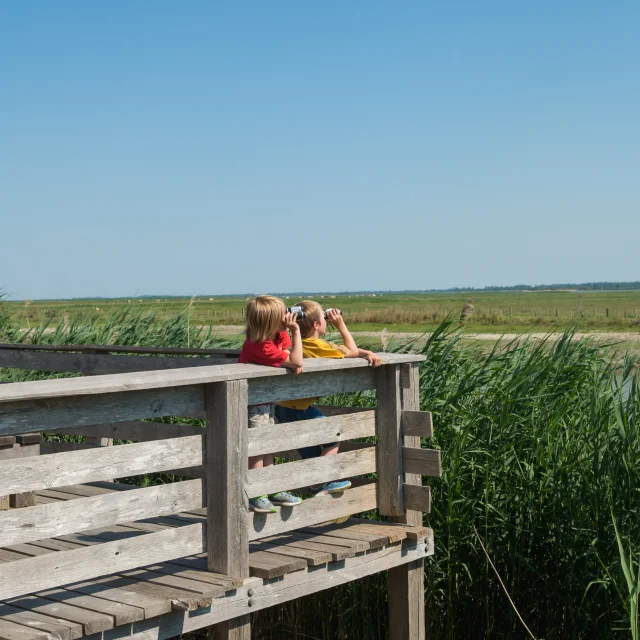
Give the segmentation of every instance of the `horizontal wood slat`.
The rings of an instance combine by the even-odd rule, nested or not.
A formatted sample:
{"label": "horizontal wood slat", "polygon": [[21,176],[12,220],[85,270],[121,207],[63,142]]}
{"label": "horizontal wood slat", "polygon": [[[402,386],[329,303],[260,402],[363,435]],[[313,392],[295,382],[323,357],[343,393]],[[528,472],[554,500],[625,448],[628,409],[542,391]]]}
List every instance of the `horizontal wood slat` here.
{"label": "horizontal wood slat", "polygon": [[405,473],[413,473],[421,475],[441,477],[441,452],[438,450],[403,447],[402,451],[403,455],[403,467]]}
{"label": "horizontal wood slat", "polygon": [[426,487],[416,485],[404,484],[403,487],[403,496],[405,508],[425,513],[430,513],[430,502],[431,496],[430,487]]}
{"label": "horizontal wood slat", "polygon": [[249,531],[249,540],[251,541],[326,522],[330,520],[368,511],[377,508],[377,484],[374,480],[369,482],[371,483],[349,489],[342,494],[324,495],[305,500],[298,507],[283,509],[279,508],[277,514],[262,514],[248,513],[247,520]]}
{"label": "horizontal wood slat", "polygon": [[335,480],[343,479],[351,476],[372,473],[376,472],[376,449],[374,445],[367,448],[328,456],[324,456],[251,470],[248,473],[248,482],[246,490],[250,498],[272,493],[282,490],[289,490]]}
{"label": "horizontal wood slat", "polygon": [[204,435],[197,435],[165,440],[88,449],[7,461],[0,468],[0,494],[13,493],[58,487],[169,470],[178,467],[198,466],[203,464],[203,451]]}
{"label": "horizontal wood slat", "polygon": [[[36,400],[85,395],[96,395],[191,386],[240,379],[276,378],[304,380],[317,373],[343,371],[355,369],[367,369],[370,365],[363,359],[344,359],[336,360],[320,358],[304,360],[304,372],[299,376],[291,376],[286,369],[247,364],[214,365],[205,367],[193,367],[176,370],[140,372],[80,378],[73,378],[14,383],[0,386],[0,403],[17,402],[25,400]],[[414,355],[381,353],[380,357],[383,364],[424,361],[424,356]]]}
{"label": "horizontal wood slat", "polygon": [[266,453],[282,452],[292,449],[353,439],[374,436],[375,432],[374,412],[370,410],[360,413],[307,420],[249,429],[249,455],[254,456]]}
{"label": "horizontal wood slat", "polygon": [[179,357],[170,357],[130,355],[91,354],[9,350],[0,348],[0,367],[53,372],[74,372],[94,375],[98,375],[183,368],[234,363],[233,359],[225,356]]}
{"label": "horizontal wood slat", "polygon": [[159,422],[125,421],[123,422],[110,422],[92,425],[88,425],[72,428],[66,428],[54,431],[57,434],[88,436],[142,442],[204,434],[203,427],[177,424],[167,424]]}
{"label": "horizontal wood slat", "polygon": [[166,530],[70,551],[62,551],[20,560],[19,569],[17,564],[12,567],[13,571],[0,571],[0,601],[62,585],[146,566],[155,563],[196,554],[203,552],[205,548],[204,533],[204,524],[192,524],[184,527]]}
{"label": "horizontal wood slat", "polygon": [[0,512],[0,547],[2,547],[89,530],[125,522],[201,508],[203,503],[203,480],[190,480],[187,481],[126,491],[110,493],[67,501],[59,501],[26,508]]}
{"label": "horizontal wood slat", "polygon": [[432,414],[429,412],[402,410],[401,415],[402,436],[415,436],[429,438],[433,437],[433,431]]}

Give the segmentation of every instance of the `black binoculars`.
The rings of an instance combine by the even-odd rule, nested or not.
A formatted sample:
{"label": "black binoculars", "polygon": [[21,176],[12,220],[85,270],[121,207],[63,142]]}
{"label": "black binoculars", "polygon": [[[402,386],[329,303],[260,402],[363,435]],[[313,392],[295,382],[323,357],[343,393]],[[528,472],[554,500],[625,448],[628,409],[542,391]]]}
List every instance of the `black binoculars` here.
{"label": "black binoculars", "polygon": [[[286,310],[287,312],[295,314],[297,320],[303,319],[305,317],[305,313],[301,306],[294,306],[292,307],[287,307]],[[338,311],[341,316],[342,314],[342,309],[331,309],[331,308],[324,311],[324,318],[327,319],[327,313],[333,310]]]}

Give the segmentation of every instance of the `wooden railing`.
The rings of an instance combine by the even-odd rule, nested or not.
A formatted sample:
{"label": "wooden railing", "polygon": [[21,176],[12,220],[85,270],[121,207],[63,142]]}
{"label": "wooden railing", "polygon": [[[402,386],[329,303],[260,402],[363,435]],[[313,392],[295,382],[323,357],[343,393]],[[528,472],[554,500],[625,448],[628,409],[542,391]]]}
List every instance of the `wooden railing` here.
{"label": "wooden railing", "polygon": [[[363,360],[306,360],[303,374],[294,376],[283,370],[241,363],[0,385],[0,438],[31,432],[92,433],[97,437],[116,437],[139,442],[109,447],[74,450],[5,460],[0,465],[0,496],[186,468],[197,479],[95,495],[0,512],[0,547],[20,550],[20,545],[43,539],[68,536],[113,525],[184,512],[192,513],[193,524],[19,561],[20,571],[0,571],[0,601],[66,584],[138,568],[206,551],[210,571],[240,578],[248,577],[249,541],[377,508],[380,514],[407,524],[422,524],[422,513],[430,510],[430,488],[422,486],[421,475],[440,475],[440,452],[420,448],[420,438],[432,436],[431,414],[419,411],[418,356],[381,354],[383,365],[375,370]],[[376,410],[326,409],[326,418],[248,430],[247,405],[371,389],[376,389]],[[248,499],[279,490],[296,490],[312,484],[377,473],[377,480],[360,479],[341,496],[322,495],[305,501],[294,509],[279,508],[276,514],[254,514],[248,510]],[[390,571],[391,624],[406,624],[405,617],[420,616],[410,598],[391,596],[391,591],[408,594],[413,590],[422,591],[422,563],[417,566],[396,567]],[[267,453],[278,453],[335,441],[344,443],[341,454],[291,461],[261,469],[247,470],[247,457]],[[205,416],[206,428],[139,421],[162,416]],[[248,637],[248,619],[234,621],[235,637]],[[377,435],[377,446],[349,441]]]}

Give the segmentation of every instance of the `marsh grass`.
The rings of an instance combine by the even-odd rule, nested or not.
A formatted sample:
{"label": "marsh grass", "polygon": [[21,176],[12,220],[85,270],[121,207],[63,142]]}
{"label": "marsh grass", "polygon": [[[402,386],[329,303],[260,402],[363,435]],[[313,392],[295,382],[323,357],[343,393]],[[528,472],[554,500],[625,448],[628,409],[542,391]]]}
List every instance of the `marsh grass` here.
{"label": "marsh grass", "polygon": [[[433,511],[424,521],[435,530],[436,553],[425,562],[426,619],[432,639],[523,638],[525,633],[474,535],[475,526],[512,600],[533,634],[540,639],[603,639],[632,638],[633,603],[638,604],[626,575],[637,580],[640,529],[640,385],[633,358],[612,361],[605,348],[588,340],[571,340],[571,331],[545,341],[519,340],[497,344],[488,353],[465,344],[463,332],[452,322],[442,322],[422,346],[407,344],[389,349],[419,349],[427,358],[420,371],[421,408],[434,413],[435,437],[422,445],[443,449],[443,478],[431,479]],[[387,631],[385,575],[379,575],[260,612],[254,616],[254,638],[385,638]],[[84,343],[195,346],[231,346],[208,330],[193,329],[184,315],[171,319],[125,312],[98,324],[72,321],[52,334],[36,329],[31,339],[57,344]],[[323,402],[372,406],[376,400],[371,392],[326,398]],[[0,341],[18,335],[0,311]],[[3,370],[3,380],[16,380],[45,374],[26,374]],[[144,483],[172,481],[170,476],[146,476]],[[618,515],[615,526],[610,513]]]}

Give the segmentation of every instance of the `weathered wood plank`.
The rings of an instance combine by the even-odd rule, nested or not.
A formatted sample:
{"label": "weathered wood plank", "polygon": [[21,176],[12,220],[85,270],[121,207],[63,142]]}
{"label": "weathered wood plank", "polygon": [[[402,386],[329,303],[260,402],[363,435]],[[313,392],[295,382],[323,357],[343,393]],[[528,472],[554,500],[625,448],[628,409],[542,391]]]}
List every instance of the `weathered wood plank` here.
{"label": "weathered wood plank", "polygon": [[[206,428],[207,546],[208,570],[240,578],[248,577],[250,573],[247,524],[248,498],[245,488],[247,476],[248,446],[248,385],[246,380],[235,380],[209,384],[205,388]],[[238,619],[221,623],[210,629],[210,638],[224,640],[250,640],[251,634],[250,617],[246,615]]]}
{"label": "weathered wood plank", "polygon": [[291,449],[323,444],[331,442],[367,437],[375,435],[375,422],[373,410],[353,414],[336,416],[250,429],[248,449],[250,457],[266,453],[282,452]]}
{"label": "weathered wood plank", "polygon": [[5,640],[51,640],[51,636],[46,631],[39,629],[33,629],[17,623],[7,620],[0,619],[0,639]]}
{"label": "weathered wood plank", "polygon": [[304,460],[275,465],[248,471],[248,477],[247,492],[250,498],[283,490],[288,490],[345,478],[355,475],[362,475],[376,472],[376,446],[369,445],[365,448],[329,456],[325,456]]}
{"label": "weathered wood plank", "polygon": [[332,554],[326,551],[321,551],[310,549],[295,547],[290,545],[274,544],[261,541],[250,543],[250,559],[252,551],[275,551],[281,555],[288,555],[297,558],[303,558],[309,566],[318,566],[326,564],[332,560]]}
{"label": "weathered wood plank", "polygon": [[112,374],[143,371],[174,369],[232,363],[233,359],[226,356],[169,357],[153,356],[68,353],[39,351],[6,350],[0,347],[0,367],[53,372],[74,372],[92,375]]}
{"label": "weathered wood plank", "polygon": [[202,481],[197,479],[188,481],[137,489],[134,491],[118,492],[79,499],[41,505],[34,507],[0,512],[0,546],[6,546],[88,530],[128,521],[169,514],[178,511],[185,511],[201,507],[203,498]]}
{"label": "weathered wood plank", "polygon": [[152,441],[196,435],[203,435],[205,430],[201,427],[177,424],[168,424],[157,422],[126,421],[122,422],[114,422],[55,430],[56,434],[92,436],[139,442]]}
{"label": "weathered wood plank", "polygon": [[377,373],[377,382],[376,386],[377,404],[375,414],[378,440],[377,455],[379,503],[378,507],[381,515],[394,516],[402,515],[404,511],[402,488],[403,479],[402,448],[402,441],[400,429],[401,423],[400,369],[395,365],[380,367]]}
{"label": "weathered wood plank", "polygon": [[347,415],[370,412],[374,412],[374,408],[364,407],[336,406],[331,405],[314,405],[320,410],[324,416],[329,417]]}
{"label": "weathered wood plank", "polygon": [[170,470],[177,467],[203,465],[204,434],[156,441],[53,454],[24,459],[8,460],[0,468],[0,494],[30,491],[103,480],[114,477],[125,477]]}
{"label": "weathered wood plank", "polygon": [[[69,397],[47,397],[44,391],[42,399],[7,403],[0,405],[0,435],[21,433],[27,430],[37,429],[44,431],[106,422],[176,415],[192,415],[204,411],[203,389],[199,386],[182,386],[165,389],[161,392],[154,390],[146,390],[117,393],[107,393],[100,395],[80,395]],[[63,379],[48,381],[17,383],[2,386],[34,385],[58,382],[74,382],[78,380],[91,381],[120,376],[96,376],[94,377]],[[120,374],[121,376],[138,375],[143,374]]]}
{"label": "weathered wood plank", "polygon": [[302,570],[307,567],[307,563],[305,559],[278,554],[274,548],[274,552],[256,550],[251,553],[249,557],[249,565],[251,575],[267,579],[275,578],[296,571]]}
{"label": "weathered wood plank", "polygon": [[424,412],[416,410],[402,410],[401,414],[402,432],[403,436],[413,436],[429,438],[433,437],[433,425],[431,412]]}
{"label": "weathered wood plank", "polygon": [[205,549],[202,524],[195,524],[180,528],[143,535],[128,539],[105,543],[100,546],[71,551],[63,551],[33,558],[26,558],[20,561],[20,572],[0,572],[0,600],[3,600],[77,581],[84,581],[110,573],[127,571],[145,565],[200,553]]}
{"label": "weathered wood plank", "polygon": [[441,466],[441,452],[438,450],[403,447],[402,449],[403,461],[405,472],[415,474],[430,476],[440,477],[442,473]]}
{"label": "weathered wood plank", "polygon": [[350,489],[341,494],[325,495],[308,499],[293,509],[278,509],[278,513],[269,515],[252,513],[247,514],[247,521],[249,528],[249,540],[254,540],[321,523],[335,518],[339,518],[353,514],[368,511],[377,507],[377,495],[376,484],[373,480],[370,484]]}
{"label": "weathered wood plank", "polygon": [[[428,554],[425,543],[401,547],[397,545],[344,560],[340,570],[336,570],[335,565],[330,564],[310,571],[301,571],[290,574],[275,582],[262,583],[259,579],[251,578],[236,594],[215,600],[210,609],[197,616],[190,616],[176,613],[169,617],[162,618],[156,626],[140,623],[134,624],[132,640],[163,640],[208,626],[226,618],[247,614],[294,599],[387,570],[397,565],[419,559]],[[248,589],[252,589],[252,596],[248,598]]]}
{"label": "weathered wood plank", "polygon": [[423,513],[430,513],[430,502],[431,498],[430,487],[405,484],[403,486],[403,493],[405,508]]}
{"label": "weathered wood plank", "polygon": [[0,344],[0,350],[7,351],[11,350],[18,351],[54,352],[82,353],[86,352],[95,353],[117,353],[140,354],[169,355],[207,355],[226,356],[233,360],[239,357],[240,351],[233,349],[197,348],[142,347],[138,346],[85,344],[65,345],[31,344],[24,343],[8,344]]}
{"label": "weathered wood plank", "polygon": [[83,636],[83,630],[81,625],[69,622],[56,617],[48,616],[39,613],[18,608],[4,603],[0,603],[0,619],[5,620],[19,624],[48,633],[55,640],[74,640]]}
{"label": "weathered wood plank", "polygon": [[10,600],[11,605],[24,609],[37,612],[45,615],[49,615],[81,625],[85,635],[95,633],[114,628],[114,618],[109,615],[84,609],[60,602],[56,602],[42,597],[32,595],[24,597]]}
{"label": "weathered wood plank", "polygon": [[[88,377],[46,380],[41,381],[13,383],[0,386],[0,403],[13,403],[28,400],[43,400],[63,397],[106,394],[202,385],[217,382],[241,379],[273,378],[280,377],[287,379],[289,384],[294,377],[285,369],[248,364],[230,364],[162,371],[139,372]],[[318,358],[304,360],[304,372],[294,378],[299,381],[311,378],[318,373],[354,369],[367,369],[369,365],[365,360],[356,358],[335,360]],[[383,353],[379,355],[383,364],[394,364],[406,362],[416,362],[424,360],[424,356],[415,355]],[[306,393],[310,393],[306,382],[299,385]],[[267,393],[267,388],[261,387],[260,394]],[[109,420],[94,420],[86,423],[97,423]],[[249,402],[259,402],[253,399],[250,392]],[[180,415],[179,413],[163,415]]]}
{"label": "weathered wood plank", "polygon": [[34,444],[22,446],[16,443],[15,445],[4,447],[0,450],[0,460],[2,460],[4,465],[4,461],[13,459],[30,457],[39,454],[41,444]]}
{"label": "weathered wood plank", "polygon": [[350,521],[349,520],[336,526],[336,524],[320,525],[302,528],[300,532],[305,532],[319,534],[326,534],[336,538],[343,538],[349,540],[359,540],[367,542],[371,550],[379,549],[389,544],[389,538],[382,532],[371,533],[362,531],[357,531],[348,526]]}
{"label": "weathered wood plank", "polygon": [[[375,373],[373,369],[354,368],[342,369],[335,366],[334,370],[303,373],[299,375],[276,378],[269,377],[249,378],[249,404],[256,404],[301,398],[372,389],[375,385]],[[314,361],[329,360],[320,358],[305,360],[305,368]],[[342,359],[333,362],[343,362],[356,359]]]}

